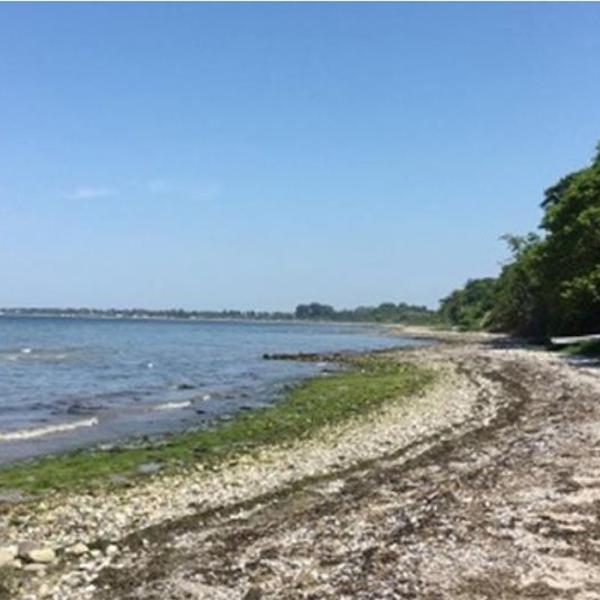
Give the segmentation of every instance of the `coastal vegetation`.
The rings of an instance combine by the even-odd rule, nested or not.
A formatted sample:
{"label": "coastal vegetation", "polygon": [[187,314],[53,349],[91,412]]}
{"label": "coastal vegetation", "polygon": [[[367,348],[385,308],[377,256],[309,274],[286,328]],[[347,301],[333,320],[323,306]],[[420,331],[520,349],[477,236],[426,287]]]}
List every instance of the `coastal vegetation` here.
{"label": "coastal vegetation", "polygon": [[330,305],[314,302],[298,305],[294,312],[277,311],[233,310],[212,311],[208,310],[185,310],[180,308],[160,310],[154,310],[137,308],[123,309],[59,308],[37,308],[17,307],[0,309],[0,315],[19,317],[61,317],[131,319],[178,319],[187,320],[204,319],[282,321],[311,321],[366,322],[401,323],[415,325],[436,324],[439,320],[438,312],[423,306],[410,305],[404,302],[397,303],[385,302],[375,306],[362,306],[352,309],[343,309],[337,310]]}
{"label": "coastal vegetation", "polygon": [[203,465],[210,468],[248,452],[253,452],[265,446],[286,444],[309,437],[321,428],[362,416],[379,409],[388,402],[401,402],[431,384],[435,377],[433,371],[423,366],[399,362],[382,354],[348,356],[342,360],[343,368],[338,371],[324,373],[293,386],[282,400],[275,405],[247,413],[239,413],[233,420],[216,424],[210,428],[167,437],[156,444],[149,443],[138,447],[116,447],[111,450],[84,450],[12,466],[0,470],[0,490],[18,490],[30,494],[59,489],[70,489],[130,481],[141,473],[162,469],[172,469]]}
{"label": "coastal vegetation", "polygon": [[441,301],[440,313],[451,324],[464,329],[483,328],[511,333],[532,339],[544,341],[555,335],[576,335],[600,332],[600,143],[596,155],[589,166],[567,175],[546,191],[541,206],[543,214],[540,226],[541,234],[531,233],[525,236],[504,236],[511,252],[511,260],[503,266],[498,277],[468,281],[462,289],[456,290]]}
{"label": "coastal vegetation", "polygon": [[431,325],[439,322],[439,314],[435,311],[431,310],[424,306],[411,305],[403,302],[396,304],[392,302],[385,302],[373,307],[369,306],[361,306],[354,309],[345,309],[337,310],[329,305],[314,302],[309,304],[301,304],[297,306],[294,316],[300,320],[327,320],[332,321],[357,322],[401,323],[415,325]]}
{"label": "coastal vegetation", "polygon": [[497,283],[495,278],[470,279],[463,288],[454,291],[440,302],[440,316],[442,320],[458,326],[465,330],[482,329],[486,327],[489,321],[490,312],[494,306],[494,297]]}

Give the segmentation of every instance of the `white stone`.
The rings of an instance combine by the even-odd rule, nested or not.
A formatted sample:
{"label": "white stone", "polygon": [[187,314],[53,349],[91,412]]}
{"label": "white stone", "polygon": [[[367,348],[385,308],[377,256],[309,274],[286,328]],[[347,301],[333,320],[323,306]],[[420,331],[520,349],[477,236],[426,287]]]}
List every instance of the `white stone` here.
{"label": "white stone", "polygon": [[88,552],[88,548],[84,543],[80,542],[78,542],[72,546],[67,549],[67,553],[76,556],[81,556],[87,553]]}
{"label": "white stone", "polygon": [[18,547],[15,545],[6,546],[0,547],[0,567],[10,563],[17,557],[18,553]]}
{"label": "white stone", "polygon": [[35,563],[50,563],[54,561],[56,557],[54,550],[48,547],[41,546],[32,542],[25,542],[20,544],[18,550],[18,555],[27,561]]}

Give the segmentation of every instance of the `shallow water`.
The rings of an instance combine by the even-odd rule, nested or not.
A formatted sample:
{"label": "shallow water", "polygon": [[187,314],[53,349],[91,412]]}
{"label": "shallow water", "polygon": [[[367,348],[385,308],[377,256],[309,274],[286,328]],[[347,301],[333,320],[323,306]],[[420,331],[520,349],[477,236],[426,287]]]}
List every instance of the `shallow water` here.
{"label": "shallow water", "polygon": [[238,410],[274,402],[289,382],[318,371],[324,366],[290,361],[268,361],[261,358],[264,353],[280,352],[360,350],[415,344],[414,340],[393,337],[374,327],[357,325],[153,320],[130,320],[0,317],[0,463],[99,443],[116,442],[133,436],[152,435],[201,426],[214,418],[227,418]]}

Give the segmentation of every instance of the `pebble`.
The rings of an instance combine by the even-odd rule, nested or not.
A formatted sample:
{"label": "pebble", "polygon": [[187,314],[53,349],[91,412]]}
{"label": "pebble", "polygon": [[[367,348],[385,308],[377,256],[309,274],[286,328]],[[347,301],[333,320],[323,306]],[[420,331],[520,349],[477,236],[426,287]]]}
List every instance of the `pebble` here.
{"label": "pebble", "polygon": [[15,545],[11,545],[9,546],[0,547],[0,567],[6,564],[10,563],[17,557],[18,553],[18,547]]}
{"label": "pebble", "polygon": [[138,466],[136,470],[139,474],[147,475],[156,473],[164,467],[159,463],[145,463]]}
{"label": "pebble", "polygon": [[45,547],[35,543],[36,542],[22,542],[18,548],[18,556],[27,561],[33,563],[51,563],[56,559],[56,555],[53,549],[49,547]]}
{"label": "pebble", "polygon": [[69,554],[76,556],[81,556],[87,553],[89,549],[88,548],[84,543],[80,542],[79,542],[70,547],[65,551]]}

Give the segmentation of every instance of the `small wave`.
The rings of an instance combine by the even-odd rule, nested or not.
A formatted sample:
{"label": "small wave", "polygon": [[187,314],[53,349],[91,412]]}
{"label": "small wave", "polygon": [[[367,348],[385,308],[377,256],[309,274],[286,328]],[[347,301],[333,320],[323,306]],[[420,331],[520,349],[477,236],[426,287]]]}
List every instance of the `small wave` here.
{"label": "small wave", "polygon": [[24,347],[2,350],[0,350],[0,360],[15,362],[32,364],[37,363],[58,363],[76,358],[76,353],[69,350],[37,349],[29,347]]}
{"label": "small wave", "polygon": [[97,417],[92,417],[92,418],[74,422],[46,426],[38,428],[13,431],[4,433],[0,433],[0,442],[7,441],[22,440],[45,436],[50,434],[74,430],[83,427],[89,427],[97,425],[99,422]]}
{"label": "small wave", "polygon": [[180,402],[169,402],[155,406],[152,410],[158,411],[171,410],[185,408],[190,407],[193,403],[190,401],[184,401]]}

